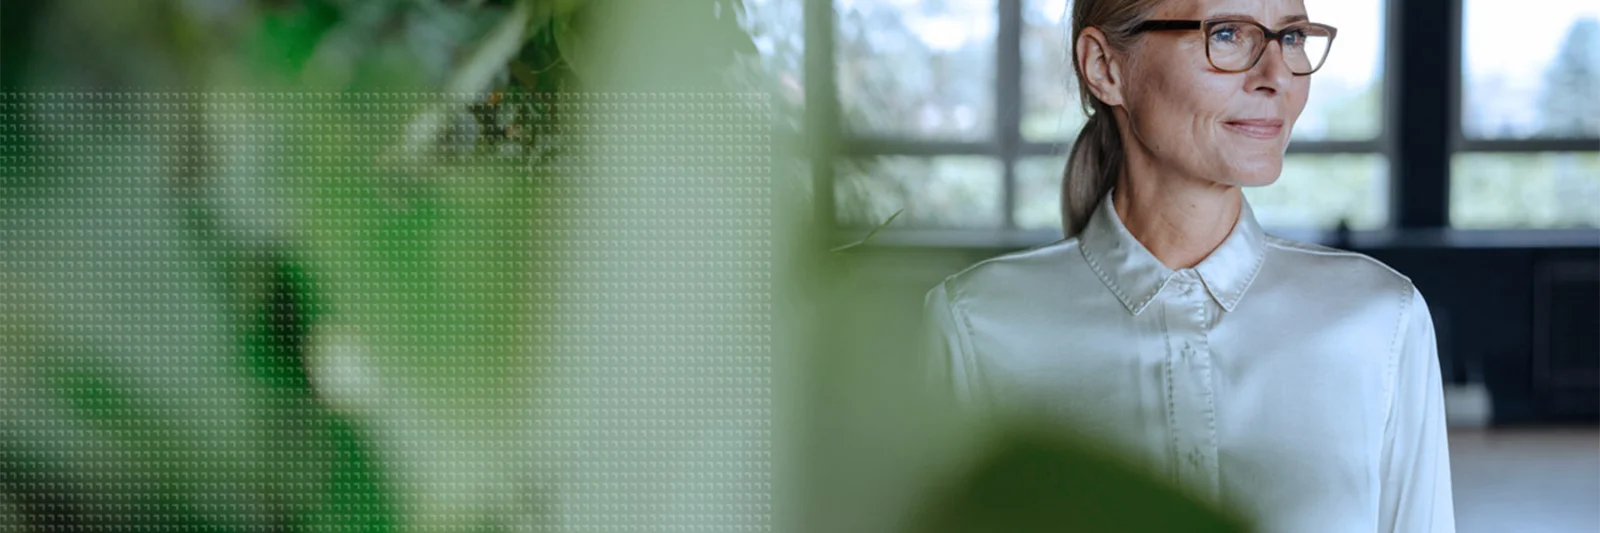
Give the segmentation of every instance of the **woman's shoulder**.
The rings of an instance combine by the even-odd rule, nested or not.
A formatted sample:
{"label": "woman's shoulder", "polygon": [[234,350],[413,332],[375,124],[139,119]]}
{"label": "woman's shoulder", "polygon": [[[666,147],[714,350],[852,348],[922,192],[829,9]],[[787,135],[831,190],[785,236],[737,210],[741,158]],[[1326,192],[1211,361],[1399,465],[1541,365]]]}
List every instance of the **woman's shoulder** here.
{"label": "woman's shoulder", "polygon": [[1416,290],[1411,278],[1386,263],[1367,254],[1268,234],[1266,238],[1269,257],[1265,264],[1276,268],[1283,276],[1296,281],[1313,284],[1348,293],[1367,291],[1384,294],[1399,294],[1407,298]]}
{"label": "woman's shoulder", "polygon": [[1024,290],[1030,287],[1037,288],[1047,284],[1051,278],[1059,278],[1065,268],[1071,268],[1073,258],[1081,257],[1077,247],[1078,240],[1074,237],[1011,252],[981,260],[945,277],[931,291],[943,290],[952,300],[971,295],[986,295]]}

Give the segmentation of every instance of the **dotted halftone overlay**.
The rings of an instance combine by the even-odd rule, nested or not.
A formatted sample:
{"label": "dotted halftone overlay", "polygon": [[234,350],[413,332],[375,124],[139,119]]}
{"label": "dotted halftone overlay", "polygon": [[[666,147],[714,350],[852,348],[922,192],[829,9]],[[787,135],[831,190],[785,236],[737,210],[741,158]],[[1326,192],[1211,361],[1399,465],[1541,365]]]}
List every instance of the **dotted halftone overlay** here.
{"label": "dotted halftone overlay", "polygon": [[57,531],[765,531],[773,529],[772,119],[764,94],[630,94],[46,93],[0,93],[0,410],[0,532],[52,526]]}

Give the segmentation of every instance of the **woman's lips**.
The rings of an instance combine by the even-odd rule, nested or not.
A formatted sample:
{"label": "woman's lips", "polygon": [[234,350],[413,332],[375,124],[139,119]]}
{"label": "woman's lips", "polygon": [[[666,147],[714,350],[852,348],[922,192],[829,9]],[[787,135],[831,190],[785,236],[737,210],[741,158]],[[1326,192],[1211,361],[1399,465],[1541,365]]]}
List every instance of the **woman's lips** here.
{"label": "woman's lips", "polygon": [[1283,128],[1283,121],[1267,119],[1247,119],[1245,120],[1231,120],[1224,123],[1228,129],[1253,138],[1264,139],[1275,139],[1279,137]]}

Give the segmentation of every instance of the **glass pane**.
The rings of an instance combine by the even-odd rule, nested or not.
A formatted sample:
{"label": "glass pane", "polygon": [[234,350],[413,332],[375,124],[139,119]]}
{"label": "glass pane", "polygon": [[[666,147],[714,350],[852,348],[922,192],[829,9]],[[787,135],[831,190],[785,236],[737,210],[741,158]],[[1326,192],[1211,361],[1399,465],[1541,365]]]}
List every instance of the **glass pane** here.
{"label": "glass pane", "polygon": [[[1310,98],[1293,132],[1293,139],[1309,141],[1326,140],[1361,140],[1377,138],[1382,124],[1382,70],[1385,2],[1381,0],[1307,0],[1307,12],[1312,20],[1336,26],[1339,32],[1324,67],[1312,76]],[[1070,59],[1070,3],[1066,0],[1025,0],[1022,49],[1024,68],[1022,134],[1027,141],[1062,142],[1074,139],[1084,121]],[[1204,56],[1196,56],[1197,61],[1205,61]]]}
{"label": "glass pane", "polygon": [[1023,107],[1021,121],[1021,133],[1024,139],[1037,142],[1061,142],[1075,138],[1085,121],[1070,57],[1070,2],[1066,0],[1025,0],[1021,44],[1023,77],[1022,81]]}
{"label": "glass pane", "polygon": [[1284,169],[1277,182],[1269,186],[1244,189],[1259,222],[1267,228],[1298,229],[1334,229],[1343,219],[1351,229],[1379,229],[1388,223],[1388,159],[1381,154],[1348,154],[1326,155],[1292,154],[1286,156]]}
{"label": "glass pane", "polygon": [[894,222],[895,227],[912,226],[930,228],[997,228],[1001,222],[1002,170],[998,161],[987,157],[953,156],[931,157],[881,156],[870,158],[841,160],[836,167],[835,189],[836,215],[841,226],[856,228],[875,228],[899,209],[906,209]]}
{"label": "glass pane", "polygon": [[742,59],[741,66],[746,68],[742,73],[749,75],[752,84],[775,95],[774,109],[783,120],[782,125],[791,132],[798,132],[802,126],[804,102],[804,37],[803,16],[804,0],[744,0],[745,13],[741,20],[741,26],[750,33],[759,57]]}
{"label": "glass pane", "polygon": [[1600,227],[1600,152],[1555,153],[1524,154],[1476,153],[1456,153],[1452,161],[1451,204],[1452,225],[1459,228],[1547,228]]}
{"label": "glass pane", "polygon": [[1016,167],[1017,190],[1015,220],[1018,227],[1022,229],[1048,229],[1060,231],[1061,225],[1060,198],[1060,187],[1066,159],[1065,155],[1064,156],[1032,157],[1020,159]]}
{"label": "glass pane", "polygon": [[1292,139],[1305,141],[1374,139],[1380,134],[1383,117],[1383,49],[1386,9],[1384,0],[1307,0],[1305,4],[1310,20],[1336,26],[1338,32],[1322,68],[1311,76],[1310,97],[1292,133]]}
{"label": "glass pane", "polygon": [[[1352,229],[1377,229],[1387,224],[1388,186],[1386,157],[1376,154],[1318,155],[1293,154],[1286,157],[1284,170],[1278,181],[1266,187],[1244,189],[1260,223],[1268,228],[1291,229],[1332,229],[1344,218]],[[1066,157],[1034,157],[1021,160],[1017,168],[1018,189],[1016,218],[1017,226],[1027,229],[1054,229],[1060,226],[1059,188]]]}
{"label": "glass pane", "polygon": [[1497,139],[1600,137],[1600,4],[1592,0],[1543,0],[1533,9],[1527,3],[1498,0],[1464,0],[1462,118],[1463,134],[1470,138]]}
{"label": "glass pane", "polygon": [[977,140],[989,137],[993,130],[997,9],[994,0],[835,0],[837,78],[843,126],[851,133],[866,136],[950,140]]}

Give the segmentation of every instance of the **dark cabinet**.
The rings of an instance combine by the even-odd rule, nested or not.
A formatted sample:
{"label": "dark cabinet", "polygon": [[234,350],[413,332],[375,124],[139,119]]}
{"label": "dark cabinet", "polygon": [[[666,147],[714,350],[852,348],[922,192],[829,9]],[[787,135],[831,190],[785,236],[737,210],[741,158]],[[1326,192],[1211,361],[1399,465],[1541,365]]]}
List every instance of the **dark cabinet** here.
{"label": "dark cabinet", "polygon": [[1438,331],[1442,369],[1449,383],[1477,382],[1486,385],[1493,399],[1493,422],[1498,425],[1541,423],[1600,423],[1600,248],[1533,249],[1442,248],[1360,249],[1411,277],[1429,299]]}

